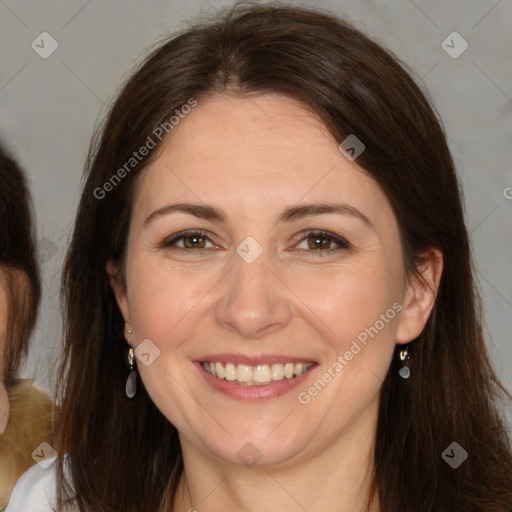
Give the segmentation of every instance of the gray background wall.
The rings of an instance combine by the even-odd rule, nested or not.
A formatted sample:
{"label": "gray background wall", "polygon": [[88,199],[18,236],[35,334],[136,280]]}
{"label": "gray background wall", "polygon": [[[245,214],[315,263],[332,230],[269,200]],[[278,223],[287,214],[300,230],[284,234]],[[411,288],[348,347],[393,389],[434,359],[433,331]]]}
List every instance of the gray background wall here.
{"label": "gray background wall", "polygon": [[[34,377],[41,388],[50,391],[61,337],[58,290],[59,274],[80,191],[81,171],[93,126],[137,59],[161,36],[184,27],[201,13],[212,13],[231,2],[188,0],[151,1],[119,0],[55,0],[40,2],[33,0],[0,0],[0,135],[15,153],[30,176],[36,211],[41,260],[44,274],[44,298],[39,320],[23,376]],[[508,0],[435,1],[385,0],[319,1],[305,4],[328,9],[347,18],[365,32],[384,43],[416,71],[416,79],[429,89],[444,122],[465,191],[467,222],[474,246],[489,335],[489,346],[499,374],[508,388],[512,390],[512,235],[512,58],[512,2]],[[43,54],[51,49],[51,40],[41,32],[48,32],[58,45],[57,50],[44,60],[35,50]],[[462,37],[450,35],[456,30]]]}

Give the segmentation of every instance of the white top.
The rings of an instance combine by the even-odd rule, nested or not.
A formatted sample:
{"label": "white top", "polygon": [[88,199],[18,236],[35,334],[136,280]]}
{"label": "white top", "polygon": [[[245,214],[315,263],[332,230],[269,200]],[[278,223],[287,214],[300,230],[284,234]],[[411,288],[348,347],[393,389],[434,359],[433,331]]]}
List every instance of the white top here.
{"label": "white top", "polygon": [[54,512],[57,506],[56,489],[56,457],[45,460],[45,465],[46,469],[37,464],[31,467],[18,481],[13,491],[5,512]]}

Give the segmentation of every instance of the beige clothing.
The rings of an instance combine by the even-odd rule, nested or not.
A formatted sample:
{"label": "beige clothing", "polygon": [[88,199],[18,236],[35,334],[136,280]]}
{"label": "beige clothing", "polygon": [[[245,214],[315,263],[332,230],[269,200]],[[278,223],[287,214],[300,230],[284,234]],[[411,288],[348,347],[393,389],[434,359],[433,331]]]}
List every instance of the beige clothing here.
{"label": "beige clothing", "polygon": [[10,415],[6,430],[0,436],[0,512],[4,511],[15,484],[22,474],[36,462],[32,457],[32,453],[39,447],[41,443],[46,442],[52,445],[53,437],[53,429],[57,411],[55,406],[48,396],[42,391],[36,388],[31,380],[19,380],[9,389]]}

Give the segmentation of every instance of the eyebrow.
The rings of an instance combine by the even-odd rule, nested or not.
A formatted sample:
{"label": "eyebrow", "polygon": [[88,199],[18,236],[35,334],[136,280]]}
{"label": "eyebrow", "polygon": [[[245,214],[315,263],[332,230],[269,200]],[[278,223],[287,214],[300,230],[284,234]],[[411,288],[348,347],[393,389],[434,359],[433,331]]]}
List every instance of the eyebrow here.
{"label": "eyebrow", "polygon": [[[290,222],[310,216],[326,214],[337,214],[346,215],[358,219],[371,228],[375,229],[373,223],[359,210],[347,204],[329,203],[313,203],[290,207],[284,210],[276,219],[276,223],[285,222]],[[209,220],[223,223],[227,222],[225,213],[215,207],[210,205],[189,203],[176,203],[166,205],[152,212],[144,221],[144,227],[156,218],[176,212],[183,212],[205,220]]]}

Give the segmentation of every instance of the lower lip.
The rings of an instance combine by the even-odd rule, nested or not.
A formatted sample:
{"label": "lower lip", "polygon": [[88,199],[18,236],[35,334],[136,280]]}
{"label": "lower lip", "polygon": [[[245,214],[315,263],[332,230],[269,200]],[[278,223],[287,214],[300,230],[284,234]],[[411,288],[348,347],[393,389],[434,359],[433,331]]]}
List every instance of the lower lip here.
{"label": "lower lip", "polygon": [[203,377],[210,386],[216,390],[234,399],[250,401],[266,400],[282,396],[290,392],[302,383],[308,377],[310,373],[317,364],[315,363],[305,372],[299,376],[289,379],[286,378],[280,381],[272,382],[265,385],[245,385],[212,376],[203,369],[201,362],[196,361],[194,364]]}

